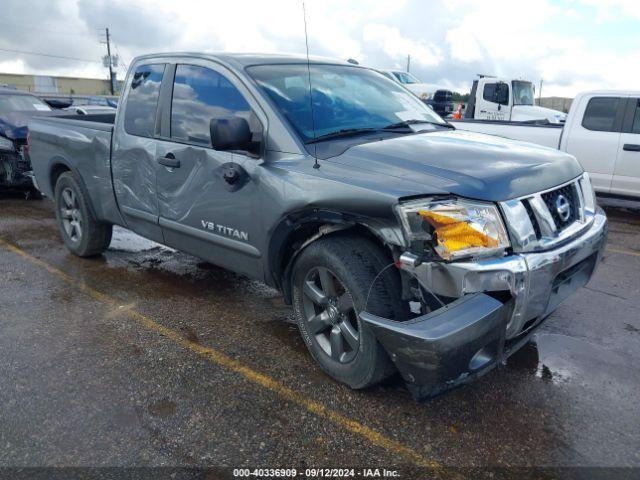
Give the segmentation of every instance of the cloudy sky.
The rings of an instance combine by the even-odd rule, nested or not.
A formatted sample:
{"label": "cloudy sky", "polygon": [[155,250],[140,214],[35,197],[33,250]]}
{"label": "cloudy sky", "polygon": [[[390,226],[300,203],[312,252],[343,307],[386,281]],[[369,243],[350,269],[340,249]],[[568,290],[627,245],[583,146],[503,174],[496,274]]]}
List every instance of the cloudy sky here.
{"label": "cloudy sky", "polygon": [[[573,96],[581,90],[597,88],[638,88],[640,69],[640,0],[305,0],[311,54],[354,59],[363,64],[382,69],[405,68],[407,55],[411,55],[411,71],[425,82],[443,84],[461,92],[468,91],[475,74],[481,73],[529,79],[537,83],[544,78],[543,95]],[[135,55],[164,51],[240,51],[305,53],[302,0],[0,0],[0,72],[99,77],[107,75],[102,65],[104,27],[110,27],[115,52],[120,58],[118,77],[123,78],[126,65]]]}

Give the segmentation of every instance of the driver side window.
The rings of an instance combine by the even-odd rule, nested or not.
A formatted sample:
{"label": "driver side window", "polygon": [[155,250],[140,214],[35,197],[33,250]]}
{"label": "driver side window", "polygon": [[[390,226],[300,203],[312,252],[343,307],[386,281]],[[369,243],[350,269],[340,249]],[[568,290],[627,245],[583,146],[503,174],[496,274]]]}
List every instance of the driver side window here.
{"label": "driver side window", "polygon": [[496,84],[494,83],[490,83],[492,84],[486,84],[484,85],[483,94],[483,98],[485,101],[494,102],[495,100],[495,90]]}
{"label": "driver side window", "polygon": [[202,146],[212,147],[209,122],[213,119],[239,117],[249,119],[251,110],[249,105],[237,88],[222,75],[215,71],[205,67],[179,64],[177,68],[174,82],[171,112],[171,137],[177,140]]}
{"label": "driver side window", "polygon": [[499,82],[497,83],[485,84],[483,91],[483,99],[486,101],[499,104],[504,105],[508,104],[509,100],[509,85],[503,82]]}

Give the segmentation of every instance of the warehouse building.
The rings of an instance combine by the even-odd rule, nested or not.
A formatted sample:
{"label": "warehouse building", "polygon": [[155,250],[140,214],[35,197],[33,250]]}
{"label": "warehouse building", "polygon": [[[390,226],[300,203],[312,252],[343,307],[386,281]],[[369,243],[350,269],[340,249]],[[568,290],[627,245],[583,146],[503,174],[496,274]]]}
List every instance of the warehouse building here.
{"label": "warehouse building", "polygon": [[[0,86],[5,86],[38,94],[84,95],[107,95],[110,93],[109,88],[109,81],[105,79],[83,78],[75,77],[49,76],[20,74],[0,73]],[[119,80],[117,83],[118,91],[123,82]]]}

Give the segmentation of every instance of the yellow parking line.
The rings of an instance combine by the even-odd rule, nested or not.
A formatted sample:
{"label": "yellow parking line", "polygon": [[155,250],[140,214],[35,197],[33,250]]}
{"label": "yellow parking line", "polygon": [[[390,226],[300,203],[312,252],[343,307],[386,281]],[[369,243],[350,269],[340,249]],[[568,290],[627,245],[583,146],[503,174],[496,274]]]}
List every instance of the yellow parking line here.
{"label": "yellow parking line", "polygon": [[[332,409],[321,403],[306,397],[302,394],[282,384],[275,379],[259,372],[244,364],[212,348],[206,347],[188,340],[177,332],[160,324],[131,308],[122,308],[121,313],[128,316],[143,326],[158,333],[185,348],[207,358],[217,364],[240,375],[249,381],[267,389],[294,403],[319,417],[326,419],[354,434],[361,436],[371,443],[388,451],[418,466],[441,470],[443,466],[437,462],[427,459],[409,447],[387,437],[375,430]],[[33,256],[16,246],[0,238],[0,245],[63,280],[67,283],[77,288],[92,298],[108,305],[114,309],[118,309],[121,303],[117,299],[96,290],[44,261]]]}
{"label": "yellow parking line", "polygon": [[627,250],[610,248],[606,248],[606,251],[610,252],[615,253],[633,256],[637,256],[640,257],[640,252],[636,252]]}

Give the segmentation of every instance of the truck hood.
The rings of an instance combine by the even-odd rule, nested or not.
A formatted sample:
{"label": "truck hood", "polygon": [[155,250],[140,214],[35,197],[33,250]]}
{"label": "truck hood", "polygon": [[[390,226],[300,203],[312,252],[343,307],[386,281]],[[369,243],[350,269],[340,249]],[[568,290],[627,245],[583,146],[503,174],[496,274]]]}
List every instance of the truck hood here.
{"label": "truck hood", "polygon": [[[500,201],[523,196],[548,189],[577,177],[584,171],[574,157],[556,150],[494,136],[456,130],[444,130],[397,137],[353,146],[340,155],[325,160],[348,167],[352,172],[374,173],[380,178],[391,176],[414,183],[420,184],[424,194],[447,192],[469,198],[488,201]],[[384,189],[384,180],[379,188]]]}
{"label": "truck hood", "polygon": [[32,117],[41,116],[52,116],[69,115],[69,112],[57,110],[53,110],[51,111],[24,111],[0,112],[0,135],[13,140],[26,140],[28,128],[27,127],[28,122]]}
{"label": "truck hood", "polygon": [[548,120],[551,123],[563,123],[566,119],[566,114],[562,112],[544,107],[527,105],[514,105],[512,111],[512,121]]}

